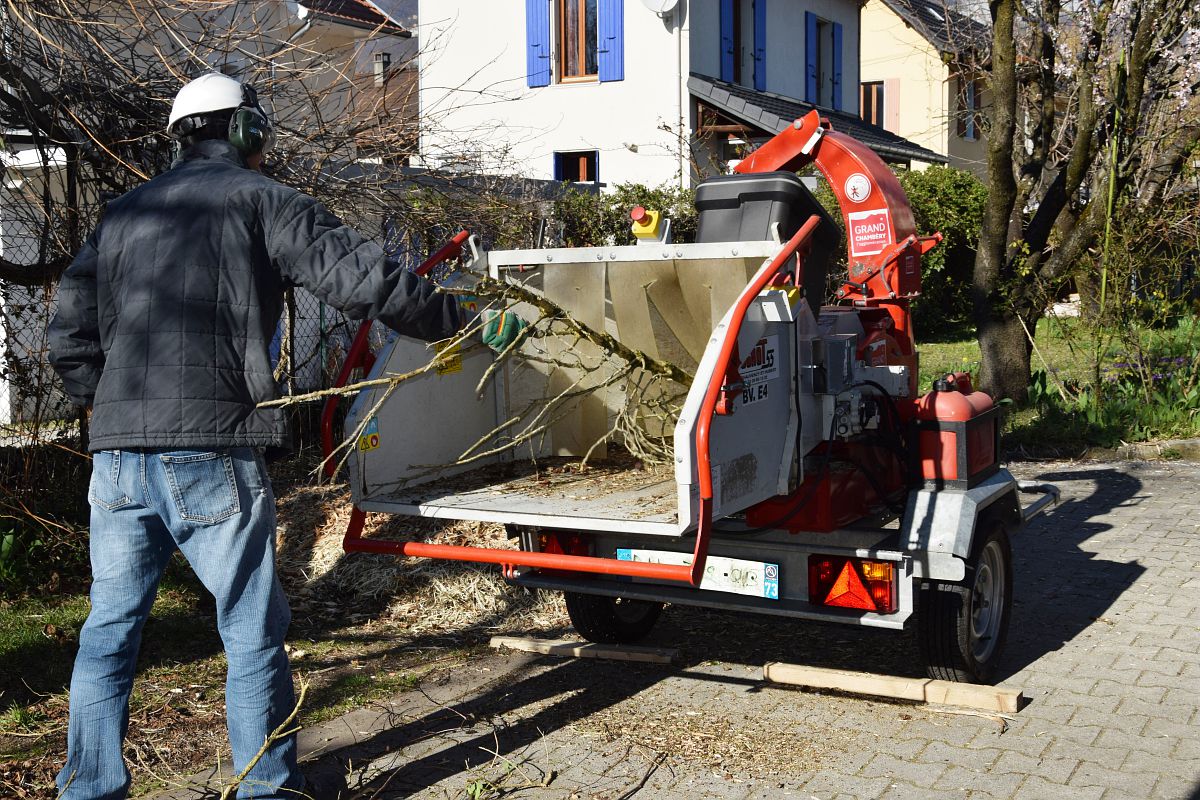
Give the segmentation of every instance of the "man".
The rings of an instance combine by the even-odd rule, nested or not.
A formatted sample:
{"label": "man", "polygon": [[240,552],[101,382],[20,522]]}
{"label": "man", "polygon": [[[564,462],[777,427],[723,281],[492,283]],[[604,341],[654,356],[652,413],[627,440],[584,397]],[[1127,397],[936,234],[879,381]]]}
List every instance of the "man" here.
{"label": "man", "polygon": [[[247,766],[294,707],[293,687],[283,641],[291,615],[275,572],[275,506],[262,452],[289,445],[283,410],[256,406],[277,396],[268,349],[279,321],[284,288],[297,283],[354,319],[376,318],[403,334],[435,342],[461,330],[464,316],[452,297],[434,292],[432,284],[388,262],[379,246],[344,224],[313,198],[279,184],[256,171],[275,136],[253,89],[216,72],[188,82],[174,100],[167,129],[180,143],[180,156],[170,170],[108,204],[104,218],[63,276],[51,330],[51,359],[74,403],[91,409],[91,611],[82,631],[71,686],[67,761],[57,779],[63,800],[125,798],[131,780],[121,752],[140,637],[166,563],[178,548],[216,601],[217,622],[228,659],[226,694],[227,723],[235,774]],[[267,746],[239,789],[239,797],[294,798],[304,782],[297,768],[294,736]],[[498,350],[510,344],[524,325],[519,320],[486,330],[484,341]]]}

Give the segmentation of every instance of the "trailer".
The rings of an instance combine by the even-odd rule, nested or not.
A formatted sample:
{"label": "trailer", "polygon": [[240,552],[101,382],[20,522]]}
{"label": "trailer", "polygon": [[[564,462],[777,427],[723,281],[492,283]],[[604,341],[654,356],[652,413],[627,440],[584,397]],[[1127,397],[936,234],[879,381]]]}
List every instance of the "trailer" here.
{"label": "trailer", "polygon": [[[643,208],[632,213],[638,245],[483,252],[464,232],[428,261],[424,269],[461,257],[462,272],[513,282],[551,299],[580,321],[645,353],[689,364],[693,377],[672,428],[655,432],[670,441],[671,465],[654,468],[618,451],[584,471],[568,468],[584,455],[604,451],[614,407],[629,401],[622,388],[597,384],[519,456],[499,445],[515,408],[589,376],[508,362],[495,370],[491,352],[467,350],[409,381],[360,391],[347,415],[345,429],[359,434],[347,465],[354,507],[344,549],[493,563],[516,585],[563,592],[572,624],[583,637],[594,642],[632,642],[648,637],[666,603],[895,629],[915,625],[929,676],[951,681],[993,681],[1006,638],[1012,601],[1012,538],[1058,495],[1054,486],[1018,483],[999,463],[999,410],[965,373],[947,374],[921,395],[908,303],[920,290],[920,260],[941,237],[918,237],[904,191],[886,165],[864,145],[834,130],[814,111],[749,155],[732,175],[710,179],[697,188],[698,241],[671,244],[668,224]],[[361,535],[366,511],[502,523],[516,543],[513,550],[370,539]],[[431,360],[427,345],[395,335],[377,355],[368,354],[363,327],[342,371],[366,366],[373,378],[410,373]],[[849,262],[834,289],[835,305],[821,305],[841,231],[795,174],[811,163],[825,176],[841,206]],[[335,398],[322,418],[327,450],[332,448]],[[1040,495],[1025,506],[1021,494]]]}

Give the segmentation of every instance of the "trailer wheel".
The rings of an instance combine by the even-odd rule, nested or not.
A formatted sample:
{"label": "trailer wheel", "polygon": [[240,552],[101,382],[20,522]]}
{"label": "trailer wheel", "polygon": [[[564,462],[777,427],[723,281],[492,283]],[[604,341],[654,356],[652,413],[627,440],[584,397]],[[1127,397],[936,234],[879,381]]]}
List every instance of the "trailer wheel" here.
{"label": "trailer wheel", "polygon": [[1012,601],[1012,560],[1010,542],[1003,524],[998,519],[984,522],[962,582],[928,582],[921,586],[918,613],[918,639],[929,677],[948,681],[989,683],[993,680],[1007,635]]}
{"label": "trailer wheel", "polygon": [[629,643],[641,640],[652,630],[665,605],[659,602],[567,592],[563,592],[569,617],[576,631],[587,640],[597,643]]}

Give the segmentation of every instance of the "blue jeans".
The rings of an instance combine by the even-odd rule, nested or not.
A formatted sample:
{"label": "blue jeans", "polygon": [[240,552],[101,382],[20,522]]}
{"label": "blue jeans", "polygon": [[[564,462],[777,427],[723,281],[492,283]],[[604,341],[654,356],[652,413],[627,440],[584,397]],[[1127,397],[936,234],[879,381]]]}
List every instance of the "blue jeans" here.
{"label": "blue jeans", "polygon": [[[222,451],[103,451],[94,454],[89,496],[91,508],[90,553],[93,577],[90,613],[83,628],[71,683],[67,762],[57,778],[62,800],[103,800],[126,797],[131,778],[121,753],[129,715],[128,706],[141,635],[168,560],[178,547],[216,601],[217,623],[227,657],[226,716],[235,774],[240,773],[294,708],[294,694],[284,640],[291,613],[275,572],[275,501],[263,461],[254,449],[239,448]],[[238,798],[295,798],[303,780],[297,768],[295,736],[287,736],[268,749],[239,788]]]}

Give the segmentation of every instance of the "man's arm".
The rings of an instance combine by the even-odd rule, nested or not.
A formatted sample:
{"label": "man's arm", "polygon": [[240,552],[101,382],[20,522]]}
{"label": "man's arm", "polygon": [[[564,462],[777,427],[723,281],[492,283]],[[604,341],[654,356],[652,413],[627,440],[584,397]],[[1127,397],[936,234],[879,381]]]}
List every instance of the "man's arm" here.
{"label": "man's arm", "polygon": [[78,406],[91,407],[104,364],[104,356],[101,346],[97,306],[97,268],[98,254],[96,244],[99,233],[98,228],[89,238],[61,278],[56,295],[57,310],[48,330],[51,363],[61,378],[67,393],[73,403]]}
{"label": "man's arm", "polygon": [[435,341],[453,336],[465,323],[455,298],[436,292],[433,284],[389,260],[380,246],[342,222],[315,199],[301,193],[296,193],[287,198],[265,221],[269,251],[283,275],[308,289],[322,301],[340,310],[353,319],[377,319],[399,333],[428,341]]}

